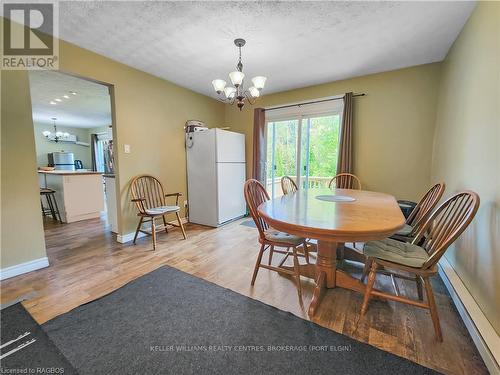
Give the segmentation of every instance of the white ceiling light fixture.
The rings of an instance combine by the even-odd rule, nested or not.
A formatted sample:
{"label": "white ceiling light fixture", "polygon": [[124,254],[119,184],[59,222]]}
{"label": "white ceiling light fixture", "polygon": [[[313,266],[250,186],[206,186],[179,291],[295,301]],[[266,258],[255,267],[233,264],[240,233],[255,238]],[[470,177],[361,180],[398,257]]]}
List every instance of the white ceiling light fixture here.
{"label": "white ceiling light fixture", "polygon": [[244,83],[245,74],[243,72],[243,65],[241,59],[241,48],[245,45],[246,41],[240,38],[234,40],[234,44],[239,48],[239,58],[236,67],[237,70],[229,73],[229,77],[233,86],[226,86],[226,81],[219,79],[212,80],[212,84],[221,101],[226,102],[231,104],[236,103],[241,112],[246,100],[253,106],[252,98],[253,100],[261,96],[261,91],[264,87],[267,78],[262,76],[257,76],[252,79],[253,86],[252,86],[245,90]]}
{"label": "white ceiling light fixture", "polygon": [[68,138],[70,134],[65,132],[64,133],[60,131],[57,130],[56,122],[57,118],[53,117],[50,119],[53,121],[53,125],[54,131],[52,132],[46,130],[41,133],[47,138],[56,142],[58,142],[64,138]]}

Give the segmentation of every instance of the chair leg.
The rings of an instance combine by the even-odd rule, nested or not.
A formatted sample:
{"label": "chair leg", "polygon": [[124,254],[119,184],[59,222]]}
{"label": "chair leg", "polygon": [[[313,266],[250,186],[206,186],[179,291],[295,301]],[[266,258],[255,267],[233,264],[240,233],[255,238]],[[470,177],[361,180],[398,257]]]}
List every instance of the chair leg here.
{"label": "chair leg", "polygon": [[371,258],[367,258],[365,262],[365,263],[362,275],[360,281],[363,283],[368,274],[369,273],[372,262],[372,260]]}
{"label": "chair leg", "polygon": [[57,220],[54,209],[52,202],[51,196],[50,194],[46,194],[46,198],[53,220],[57,221]]}
{"label": "chair leg", "polygon": [[307,245],[307,243],[305,242],[301,245],[303,246],[305,259],[307,264],[310,264],[309,257],[309,251]]}
{"label": "chair leg", "polygon": [[372,261],[371,269],[368,278],[368,280],[364,296],[364,298],[361,311],[361,315],[365,315],[367,310],[369,301],[371,297],[371,293],[376,277],[376,273],[378,265],[375,261]]}
{"label": "chair leg", "polygon": [[57,203],[57,201],[55,195],[52,195],[54,203],[55,208],[55,212],[58,217],[59,222],[63,223],[62,222],[62,221],[59,209]]}
{"label": "chair leg", "polygon": [[164,214],[162,217],[164,225],[164,229],[167,234],[168,234],[167,222]]}
{"label": "chair leg", "polygon": [[430,309],[431,316],[433,323],[437,340],[441,343],[443,340],[442,335],[437,308],[429,277],[424,277],[424,284],[426,291],[428,302]]}
{"label": "chair leg", "polygon": [[421,277],[417,275],[415,279],[417,288],[418,298],[421,301],[423,301],[423,294],[422,281]]}
{"label": "chair leg", "polygon": [[151,217],[151,229],[153,245],[153,250],[157,249],[156,248],[156,230],[155,217]]}
{"label": "chair leg", "polygon": [[134,236],[133,243],[135,246],[136,242],[136,241],[139,231],[141,228],[143,221],[143,217],[141,215],[139,222]]}
{"label": "chair leg", "polygon": [[345,255],[345,244],[342,244],[340,250],[340,265],[342,266],[344,265]]}
{"label": "chair leg", "polygon": [[302,297],[301,286],[300,279],[300,275],[299,262],[297,254],[297,249],[295,246],[293,249],[293,253],[294,271],[295,275],[294,276],[296,281],[298,293],[300,300]]}
{"label": "chair leg", "polygon": [[[274,250],[274,245],[271,245],[269,253],[268,264],[269,265],[273,264],[272,263],[272,261]],[[288,247],[287,250],[288,252]]]}
{"label": "chair leg", "polygon": [[187,239],[186,233],[184,228],[180,217],[179,212],[176,212],[176,216],[180,227],[183,235],[184,240],[185,239]]}
{"label": "chair leg", "polygon": [[258,270],[259,270],[262,259],[263,253],[264,253],[265,245],[263,244],[262,243],[257,260],[255,265],[251,283],[252,287],[253,286],[255,282],[255,280],[257,276]]}

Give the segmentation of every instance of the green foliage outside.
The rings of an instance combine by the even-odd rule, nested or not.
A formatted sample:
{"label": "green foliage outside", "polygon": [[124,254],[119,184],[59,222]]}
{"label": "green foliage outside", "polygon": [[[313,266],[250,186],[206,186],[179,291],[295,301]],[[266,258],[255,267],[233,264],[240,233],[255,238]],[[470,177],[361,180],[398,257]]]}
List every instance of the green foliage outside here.
{"label": "green foliage outside", "polygon": [[[336,173],[336,169],[338,150],[340,119],[338,115],[305,119],[302,120],[301,159],[301,175],[304,175],[304,167],[307,162],[307,155],[309,155],[309,176],[314,177],[333,177]],[[272,178],[272,150],[273,130],[276,134],[275,143],[275,177],[278,178],[285,175],[296,176],[296,163],[297,143],[299,120],[288,120],[268,124],[267,167],[267,175],[268,179]],[[307,147],[308,120],[309,122],[309,151]]]}

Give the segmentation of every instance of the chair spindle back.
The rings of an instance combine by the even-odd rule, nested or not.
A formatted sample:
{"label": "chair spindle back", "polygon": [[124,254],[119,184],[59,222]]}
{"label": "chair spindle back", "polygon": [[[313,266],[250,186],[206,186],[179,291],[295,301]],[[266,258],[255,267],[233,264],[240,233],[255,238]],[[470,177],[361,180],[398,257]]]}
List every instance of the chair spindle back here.
{"label": "chair spindle back", "polygon": [[454,195],[448,199],[432,213],[426,222],[418,232],[412,243],[417,244],[422,242],[421,246],[429,253],[430,257],[421,268],[427,269],[433,267],[439,260],[446,250],[460,235],[467,227],[473,219],[478,209],[480,203],[480,199],[476,192],[468,191],[464,191]]}
{"label": "chair spindle back", "polygon": [[283,176],[281,179],[281,185],[283,193],[286,195],[296,192],[298,189],[297,185],[296,185],[295,181],[288,176]]}
{"label": "chair spindle back", "polygon": [[145,213],[145,210],[156,207],[165,206],[165,196],[163,187],[160,181],[156,178],[150,175],[141,175],[134,178],[131,183],[131,190],[132,198],[133,198],[140,213]]}
{"label": "chair spindle back", "polygon": [[345,189],[350,189],[361,190],[362,186],[360,181],[358,177],[352,174],[348,173],[340,173],[333,177],[330,181],[328,187],[331,188],[333,187]]}
{"label": "chair spindle back", "polygon": [[445,188],[445,182],[440,182],[431,187],[424,195],[420,200],[406,220],[407,224],[413,227],[412,233],[417,233],[420,228],[425,222],[441,198],[444,192]]}
{"label": "chair spindle back", "polygon": [[262,219],[258,213],[257,208],[264,202],[269,200],[270,198],[267,192],[262,184],[258,181],[254,179],[250,179],[245,182],[244,189],[244,194],[246,202],[249,208],[250,213],[259,231],[259,235],[262,240],[265,238],[264,231],[268,229],[269,225]]}

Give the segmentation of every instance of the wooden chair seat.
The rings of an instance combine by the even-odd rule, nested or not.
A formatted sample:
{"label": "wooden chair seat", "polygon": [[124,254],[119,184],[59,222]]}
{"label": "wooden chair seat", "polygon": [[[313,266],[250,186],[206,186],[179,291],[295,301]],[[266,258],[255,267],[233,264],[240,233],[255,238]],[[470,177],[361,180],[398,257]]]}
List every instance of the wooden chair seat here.
{"label": "wooden chair seat", "polygon": [[414,244],[401,242],[393,239],[388,238],[380,241],[369,241],[364,245],[363,252],[366,256],[385,260],[411,267],[420,267],[428,260],[429,256],[426,250],[419,246]]}
{"label": "wooden chair seat", "polygon": [[267,241],[274,242],[276,246],[279,243],[286,246],[286,245],[297,246],[302,244],[305,242],[305,238],[302,238],[294,235],[279,231],[273,228],[269,228],[263,232]]}
{"label": "wooden chair seat", "polygon": [[145,211],[146,216],[150,216],[152,215],[157,216],[161,216],[166,214],[167,213],[172,213],[180,211],[180,207],[178,206],[158,206],[160,207],[155,207],[147,209]]}
{"label": "wooden chair seat", "polygon": [[395,235],[402,236],[408,236],[412,233],[413,229],[413,228],[411,225],[405,224],[403,228],[396,232]]}

